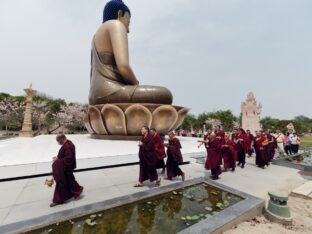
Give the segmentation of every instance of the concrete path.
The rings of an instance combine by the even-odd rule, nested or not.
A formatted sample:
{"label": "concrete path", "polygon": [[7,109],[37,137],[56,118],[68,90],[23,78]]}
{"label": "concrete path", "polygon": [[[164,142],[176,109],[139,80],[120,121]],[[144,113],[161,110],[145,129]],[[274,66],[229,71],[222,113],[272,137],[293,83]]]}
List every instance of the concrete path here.
{"label": "concrete path", "polygon": [[[73,208],[117,197],[131,194],[136,192],[154,188],[152,184],[147,183],[145,187],[137,188],[132,187],[137,182],[139,166],[127,166],[93,171],[81,172],[75,174],[77,181],[84,186],[84,195],[81,199],[62,205],[51,208],[49,206],[53,194],[54,188],[49,188],[44,185],[45,178],[37,178],[6,182],[0,182],[0,225],[3,225],[33,218],[48,214]],[[298,170],[272,165],[267,169],[263,170],[254,166],[254,158],[247,159],[247,164],[244,169],[237,168],[235,172],[227,172],[222,174],[219,183],[226,185],[258,197],[267,199],[267,191],[275,191],[289,193],[294,189],[307,181],[298,173]],[[186,179],[201,177],[208,175],[201,164],[197,164],[193,163],[182,166],[182,170],[186,173]],[[162,180],[162,185],[182,181],[179,179],[172,181],[168,181]]]}

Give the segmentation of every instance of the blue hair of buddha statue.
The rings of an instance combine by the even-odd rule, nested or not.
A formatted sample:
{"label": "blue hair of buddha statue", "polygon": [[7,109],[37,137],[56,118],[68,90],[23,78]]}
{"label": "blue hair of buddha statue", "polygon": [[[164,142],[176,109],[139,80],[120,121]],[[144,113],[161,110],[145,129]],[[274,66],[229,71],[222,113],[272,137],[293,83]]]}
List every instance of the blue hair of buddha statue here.
{"label": "blue hair of buddha statue", "polygon": [[131,14],[129,8],[124,4],[122,0],[110,0],[105,6],[103,12],[103,23],[109,20],[113,20],[118,18],[118,11],[120,10],[123,12],[128,12],[131,17]]}

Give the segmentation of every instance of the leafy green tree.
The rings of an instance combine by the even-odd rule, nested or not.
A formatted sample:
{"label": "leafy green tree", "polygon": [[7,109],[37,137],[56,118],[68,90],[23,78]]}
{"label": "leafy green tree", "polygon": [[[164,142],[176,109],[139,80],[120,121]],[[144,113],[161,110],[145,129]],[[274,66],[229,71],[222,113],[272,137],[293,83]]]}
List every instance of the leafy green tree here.
{"label": "leafy green tree", "polygon": [[216,119],[220,120],[224,130],[227,131],[232,131],[234,123],[235,122],[239,119],[230,111],[232,110],[224,110],[226,111],[218,110],[220,111],[212,112],[208,113],[208,118]]}
{"label": "leafy green tree", "polygon": [[194,126],[195,125],[197,120],[195,116],[196,115],[188,114],[185,118],[183,123],[180,128],[181,129],[189,130],[192,127],[190,126]]}
{"label": "leafy green tree", "polygon": [[55,100],[50,100],[48,101],[49,111],[54,114],[59,112],[61,110],[61,106],[65,106],[67,105],[65,101],[62,99],[53,99]]}
{"label": "leafy green tree", "polygon": [[233,125],[235,121],[237,121],[238,118],[229,110],[224,111],[220,110],[219,111],[206,113],[205,112],[198,115],[197,117],[193,115],[189,114],[185,119],[181,127],[180,128],[188,130],[193,126],[194,129],[200,129],[206,124],[207,126],[206,122],[209,118],[216,119],[220,120],[224,129],[227,131],[231,131],[233,129]]}

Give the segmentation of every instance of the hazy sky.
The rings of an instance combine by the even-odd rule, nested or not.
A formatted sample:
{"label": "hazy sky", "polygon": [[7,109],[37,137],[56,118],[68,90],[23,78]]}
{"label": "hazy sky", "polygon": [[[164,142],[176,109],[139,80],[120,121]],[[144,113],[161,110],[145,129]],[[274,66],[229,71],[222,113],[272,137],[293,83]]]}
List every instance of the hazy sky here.
{"label": "hazy sky", "polygon": [[[130,54],[130,62],[141,84],[150,84],[166,86],[173,92],[174,104],[193,108],[192,113],[197,114],[201,112],[230,109],[238,116],[241,102],[245,100],[248,92],[253,91],[257,99],[263,106],[263,117],[268,115],[281,118],[290,118],[302,114],[312,117],[312,109],[310,105],[312,98],[312,0],[148,0],[125,0],[132,13],[129,38]],[[51,96],[73,102],[87,103],[89,88],[90,56],[91,40],[94,33],[102,21],[102,11],[107,0],[0,0],[0,92],[6,92],[15,95],[23,94],[22,89],[32,83],[34,88]]]}

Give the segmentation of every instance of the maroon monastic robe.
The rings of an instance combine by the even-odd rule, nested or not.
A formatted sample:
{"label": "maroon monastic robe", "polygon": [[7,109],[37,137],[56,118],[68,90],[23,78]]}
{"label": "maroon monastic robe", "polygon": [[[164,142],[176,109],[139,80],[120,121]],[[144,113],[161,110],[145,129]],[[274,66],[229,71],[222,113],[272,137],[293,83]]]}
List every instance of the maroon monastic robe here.
{"label": "maroon monastic robe", "polygon": [[181,176],[183,173],[179,167],[179,163],[180,165],[183,161],[181,150],[180,150],[182,147],[179,140],[175,137],[173,139],[169,139],[169,145],[167,151],[168,158],[167,159],[166,165],[167,171],[167,175],[168,179],[172,179],[172,178],[177,176]]}
{"label": "maroon monastic robe", "polygon": [[157,161],[156,168],[164,168],[165,166],[164,162],[164,158],[166,157],[164,144],[163,141],[163,140],[159,133],[155,133],[153,136],[154,145],[155,151],[157,155]]}
{"label": "maroon monastic robe", "polygon": [[249,142],[249,149],[247,151],[248,155],[251,156],[253,152],[254,138],[254,136],[250,133],[251,134],[247,134],[247,135]]}
{"label": "maroon monastic robe", "polygon": [[217,137],[220,141],[224,141],[223,140],[225,136],[225,132],[222,130],[217,131],[215,132],[216,136],[216,139]]}
{"label": "maroon monastic robe", "polygon": [[244,133],[238,134],[233,135],[233,139],[232,137],[234,143],[235,149],[237,152],[237,161],[244,166],[245,162],[246,154],[248,151],[250,147],[249,142],[249,140],[246,133],[242,132]]}
{"label": "maroon monastic robe", "polygon": [[150,134],[146,134],[146,135],[142,137],[141,142],[143,143],[139,148],[139,163],[140,167],[139,178],[139,182],[142,183],[146,180],[150,180],[152,182],[158,179],[158,176],[156,168],[157,159],[157,155],[154,148],[153,136]]}
{"label": "maroon monastic robe", "polygon": [[221,147],[221,153],[222,153],[224,169],[235,168],[236,166],[237,157],[237,153],[234,147],[234,146],[233,142],[229,139],[228,140],[224,140]]}
{"label": "maroon monastic robe", "polygon": [[153,137],[154,144],[156,155],[157,153],[157,158],[160,160],[164,159],[166,155],[165,154],[165,149],[162,137],[159,135],[161,134],[155,133]]}
{"label": "maroon monastic robe", "polygon": [[62,146],[58,154],[57,159],[52,165],[52,172],[55,182],[56,180],[56,185],[53,198],[53,202],[60,204],[73,197],[79,197],[83,190],[83,187],[79,185],[75,179],[73,172],[76,167],[75,146],[71,141],[67,140]]}
{"label": "maroon monastic robe", "polygon": [[265,147],[265,143],[266,145],[268,141],[266,137],[264,136],[260,136],[262,137],[256,137],[254,140],[254,145],[256,156],[256,165],[260,167],[263,167],[268,164],[269,159],[266,153]]}
{"label": "maroon monastic robe", "polygon": [[208,146],[208,156],[205,163],[205,168],[208,169],[214,169],[219,168],[222,163],[221,150],[221,145],[219,140],[217,139],[212,140],[214,141],[209,141]]}
{"label": "maroon monastic robe", "polygon": [[275,150],[277,146],[277,142],[275,137],[270,134],[266,134],[267,140],[268,138],[268,143],[265,147],[266,153],[269,161],[272,161],[273,157],[274,159]]}

